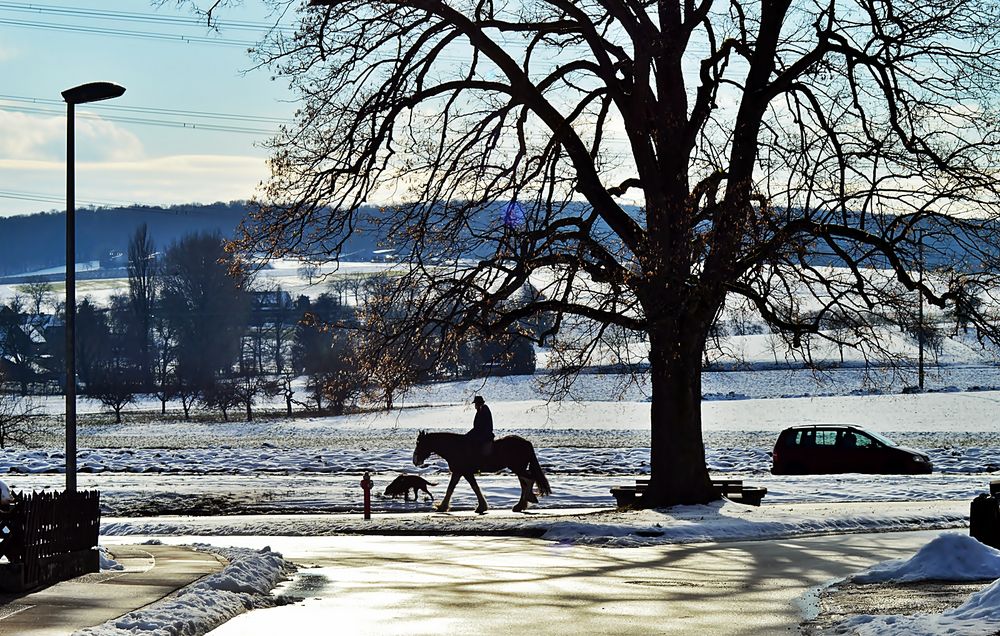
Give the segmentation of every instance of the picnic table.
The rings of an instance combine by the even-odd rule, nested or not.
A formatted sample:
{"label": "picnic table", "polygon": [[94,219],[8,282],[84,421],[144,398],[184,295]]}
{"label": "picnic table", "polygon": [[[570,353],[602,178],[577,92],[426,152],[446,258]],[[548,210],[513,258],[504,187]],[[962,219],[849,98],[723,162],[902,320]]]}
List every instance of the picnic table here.
{"label": "picnic table", "polygon": [[[732,501],[749,505],[760,506],[762,498],[767,494],[767,489],[763,487],[751,486],[745,486],[742,479],[712,479],[712,484],[718,494]],[[611,493],[615,498],[617,506],[621,508],[634,504],[638,496],[644,492],[648,486],[650,479],[637,479],[634,486],[616,486],[611,488]]]}

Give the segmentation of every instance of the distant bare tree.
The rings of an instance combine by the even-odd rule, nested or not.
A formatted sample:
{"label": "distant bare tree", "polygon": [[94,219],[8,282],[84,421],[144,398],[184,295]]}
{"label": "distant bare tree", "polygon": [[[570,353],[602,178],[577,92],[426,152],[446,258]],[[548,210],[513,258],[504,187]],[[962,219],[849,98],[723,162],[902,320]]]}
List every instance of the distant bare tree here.
{"label": "distant bare tree", "polygon": [[225,253],[220,235],[192,233],[168,248],[160,275],[161,293],[158,310],[169,325],[173,337],[176,362],[173,371],[185,393],[195,395],[212,384],[217,378],[228,373],[237,361],[242,337],[247,325],[250,305],[247,278],[237,271],[235,256]]}
{"label": "distant bare tree", "polygon": [[299,266],[298,271],[299,278],[305,279],[309,285],[312,285],[319,273],[319,263],[308,260],[303,260]]}
{"label": "distant bare tree", "polygon": [[89,398],[99,401],[102,405],[112,410],[116,418],[116,423],[122,423],[122,410],[127,406],[135,401],[136,394],[141,385],[141,379],[135,368],[117,366],[112,363],[106,363],[97,366],[93,369],[90,379],[87,383],[85,393]]}
{"label": "distant bare tree", "polygon": [[224,421],[229,421],[228,415],[229,411],[240,406],[240,401],[235,384],[228,380],[219,380],[204,389],[200,397],[201,401],[205,408],[221,411]]}
{"label": "distant bare tree", "polygon": [[33,316],[41,316],[43,306],[52,304],[54,296],[54,288],[51,283],[40,280],[36,280],[16,286],[16,290],[26,296],[31,302],[30,309]]}
{"label": "distant bare tree", "polygon": [[286,411],[286,415],[291,417],[293,413],[293,399],[296,393],[294,383],[295,377],[291,369],[287,369],[280,375],[279,386],[279,393],[285,401]]}
{"label": "distant bare tree", "polygon": [[166,403],[173,398],[177,383],[174,371],[174,363],[176,359],[176,333],[172,324],[164,317],[162,312],[155,310],[152,322],[153,352],[153,381],[155,385],[155,393],[161,404],[161,414],[166,414]]}
{"label": "distant bare tree", "polygon": [[40,406],[29,397],[5,389],[6,378],[0,369],[0,449],[6,448],[11,445],[29,446],[37,442],[38,435],[44,431],[41,415]]}
{"label": "distant bare tree", "polygon": [[134,233],[128,244],[128,263],[127,267],[129,287],[128,296],[131,318],[128,337],[130,344],[136,348],[135,357],[138,363],[140,377],[144,385],[150,385],[152,381],[153,356],[151,352],[153,313],[156,296],[156,282],[158,270],[154,243],[149,234],[146,224],[142,224]]}
{"label": "distant bare tree", "polygon": [[276,396],[281,391],[278,382],[265,376],[249,373],[237,375],[229,380],[238,405],[243,407],[245,415],[245,421],[249,422],[253,420],[253,407],[263,399]]}

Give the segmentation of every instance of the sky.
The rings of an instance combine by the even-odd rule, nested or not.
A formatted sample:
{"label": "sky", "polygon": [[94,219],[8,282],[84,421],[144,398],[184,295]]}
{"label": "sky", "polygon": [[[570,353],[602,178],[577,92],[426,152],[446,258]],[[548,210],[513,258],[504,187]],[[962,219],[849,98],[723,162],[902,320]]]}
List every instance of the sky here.
{"label": "sky", "polygon": [[187,10],[170,3],[158,8],[149,0],[45,0],[30,3],[0,0],[0,134],[0,216],[65,209],[66,108],[59,93],[68,88],[93,81],[111,81],[126,87],[125,95],[112,101],[76,106],[76,206],[142,203],[158,205],[249,199],[267,173],[264,143],[282,121],[291,121],[294,111],[293,95],[282,80],[272,80],[268,69],[255,69],[246,48],[261,37],[271,20],[260,3],[251,2],[223,14],[219,32],[214,32]]}

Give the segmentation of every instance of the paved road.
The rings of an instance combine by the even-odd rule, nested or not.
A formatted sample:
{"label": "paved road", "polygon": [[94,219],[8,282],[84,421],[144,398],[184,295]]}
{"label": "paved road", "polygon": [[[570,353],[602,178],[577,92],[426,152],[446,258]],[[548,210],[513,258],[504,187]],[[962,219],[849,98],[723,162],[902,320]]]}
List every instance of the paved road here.
{"label": "paved road", "polygon": [[[718,634],[798,634],[805,595],[815,587],[885,559],[908,557],[940,531],[902,533],[844,535],[769,541],[679,545],[622,549],[558,545],[535,539],[481,537],[352,536],[266,539],[267,543],[303,567],[284,593],[306,598],[303,603],[244,614],[212,632],[212,636],[331,633],[420,635],[461,634]],[[233,540],[253,547],[251,538],[200,537],[216,543]]]}

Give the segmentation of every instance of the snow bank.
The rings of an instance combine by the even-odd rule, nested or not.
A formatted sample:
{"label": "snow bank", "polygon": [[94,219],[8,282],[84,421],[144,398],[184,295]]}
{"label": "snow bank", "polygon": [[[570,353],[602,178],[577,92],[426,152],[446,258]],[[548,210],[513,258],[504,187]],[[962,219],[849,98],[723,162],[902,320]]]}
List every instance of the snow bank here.
{"label": "snow bank", "polygon": [[202,545],[197,547],[224,555],[230,562],[222,571],[207,577],[158,602],[100,625],[77,632],[80,636],[120,636],[142,634],[153,636],[192,636],[205,633],[235,616],[249,610],[273,606],[276,602],[269,592],[292,571],[292,566],[284,561],[281,555],[266,548],[256,551],[243,548],[216,548]]}
{"label": "snow bank", "polygon": [[997,634],[1000,630],[1000,579],[979,592],[974,594],[960,607],[946,611],[941,614],[904,616],[895,615],[883,616],[861,615],[838,624],[834,629],[835,633],[856,634],[860,636],[938,636],[944,634],[959,634],[963,636],[985,636]]}
{"label": "snow bank", "polygon": [[99,551],[100,571],[119,571],[124,570],[124,566],[111,557],[107,549],[103,546],[99,546]]}
{"label": "snow bank", "polygon": [[1000,551],[985,545],[967,535],[955,533],[943,533],[922,548],[911,558],[888,561],[876,565],[849,578],[856,583],[874,583],[891,581],[910,582],[932,580],[955,581],[968,581],[991,580],[1000,578]]}
{"label": "snow bank", "polygon": [[923,547],[911,558],[882,562],[848,579],[856,583],[910,582],[933,580],[946,581],[969,581],[998,579],[979,592],[975,593],[960,607],[939,614],[895,615],[882,616],[860,615],[844,621],[833,627],[833,633],[854,634],[862,636],[900,635],[913,636],[934,636],[942,634],[991,635],[1000,632],[1000,552],[966,535],[955,533],[944,533]]}
{"label": "snow bank", "polygon": [[844,532],[870,532],[958,528],[967,525],[966,504],[950,502],[895,502],[777,505],[754,507],[725,501],[708,505],[679,507],[661,510],[621,511],[612,510],[588,511],[533,508],[526,514],[492,510],[484,517],[469,511],[446,513],[395,513],[374,515],[369,521],[361,515],[263,515],[235,517],[162,517],[106,519],[102,521],[101,536],[322,536],[340,534],[448,534],[537,536],[553,542],[624,547],[677,543],[765,539]]}

